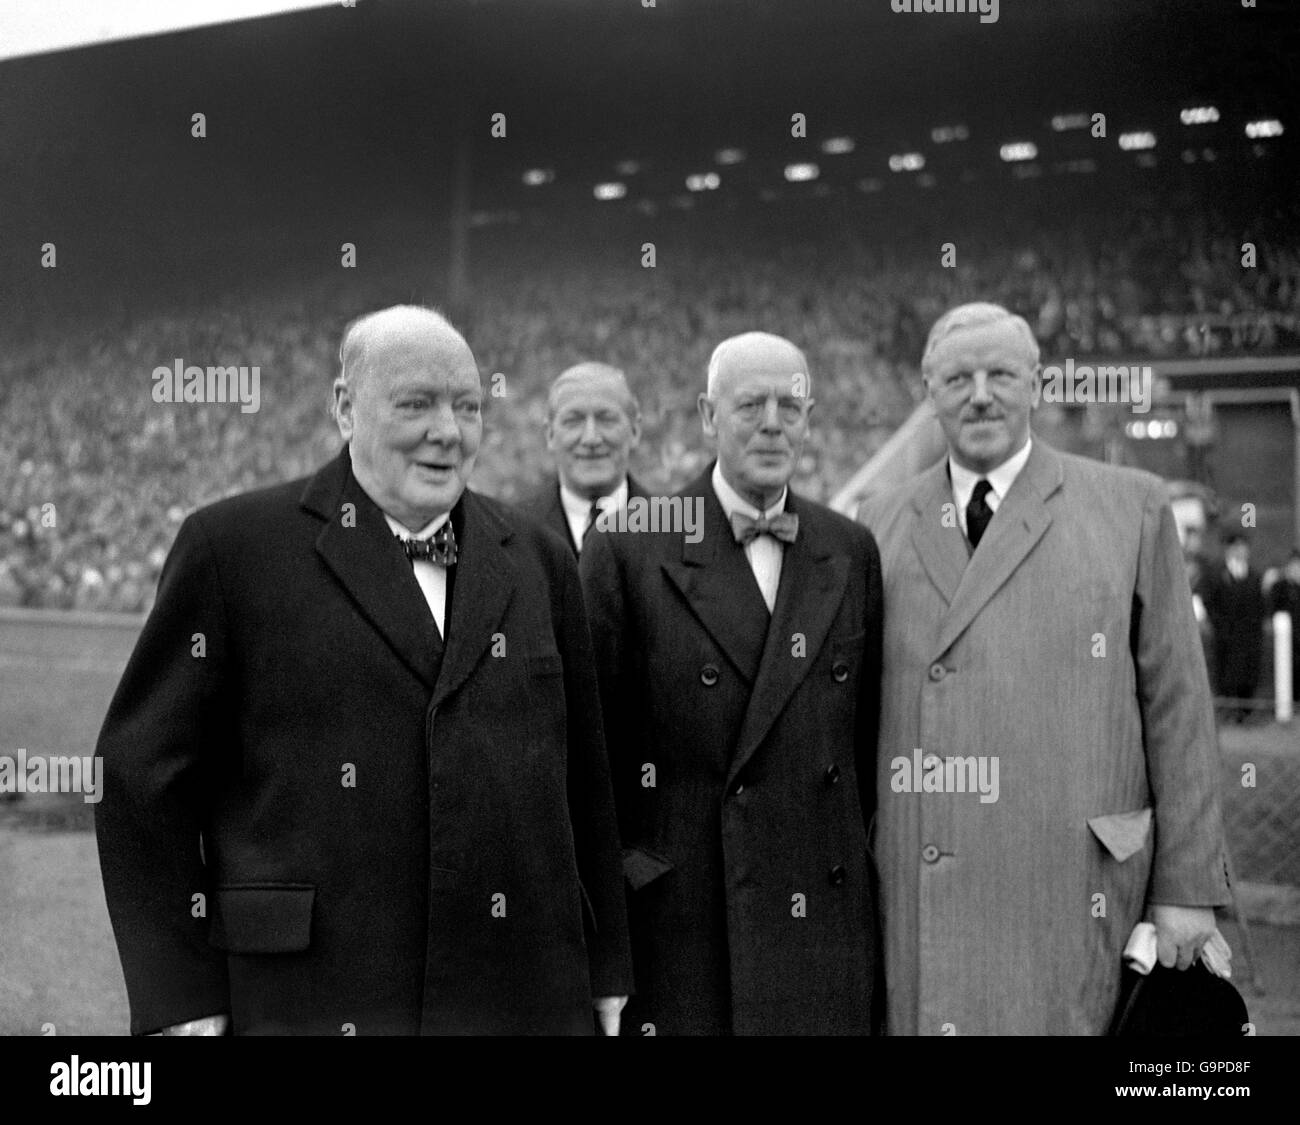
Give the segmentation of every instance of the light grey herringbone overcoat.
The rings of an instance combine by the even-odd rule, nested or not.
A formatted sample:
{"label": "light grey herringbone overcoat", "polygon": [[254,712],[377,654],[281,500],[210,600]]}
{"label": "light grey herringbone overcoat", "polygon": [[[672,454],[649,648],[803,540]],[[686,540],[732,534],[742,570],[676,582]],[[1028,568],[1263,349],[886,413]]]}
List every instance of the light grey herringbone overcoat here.
{"label": "light grey herringbone overcoat", "polygon": [[[957,523],[946,458],[903,487],[865,502],[859,517],[878,537],[885,585],[885,625],[875,850],[881,875],[889,1031],[895,1034],[1103,1034],[1116,1004],[1124,943],[1149,902],[1202,906],[1227,902],[1216,739],[1209,688],[1175,527],[1159,478],[1060,453],[1038,441],[973,555]],[[997,759],[997,801],[953,789],[975,777],[968,762],[945,772],[948,791],[915,792],[915,749],[928,756],[983,759],[986,796]]]}

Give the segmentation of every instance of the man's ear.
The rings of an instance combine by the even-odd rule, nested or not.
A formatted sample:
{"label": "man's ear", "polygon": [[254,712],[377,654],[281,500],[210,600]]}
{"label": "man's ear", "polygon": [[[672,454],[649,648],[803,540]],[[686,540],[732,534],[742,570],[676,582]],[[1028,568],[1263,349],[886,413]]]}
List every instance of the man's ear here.
{"label": "man's ear", "polygon": [[701,418],[703,430],[706,436],[715,437],[717,433],[715,417],[716,413],[716,404],[708,397],[707,393],[702,392],[698,398],[698,407]]}
{"label": "man's ear", "polygon": [[638,413],[629,417],[630,422],[631,438],[629,448],[634,448],[639,444],[642,434],[642,423],[640,414]]}
{"label": "man's ear", "polygon": [[354,405],[352,394],[345,380],[341,376],[333,383],[334,399],[334,415],[342,437],[346,441],[350,441],[354,427],[353,411]]}
{"label": "man's ear", "polygon": [[554,418],[549,416],[544,428],[544,437],[547,449],[552,453],[556,453],[556,445],[554,435]]}
{"label": "man's ear", "polygon": [[1031,376],[1032,385],[1031,394],[1031,409],[1037,409],[1040,403],[1042,390],[1042,364],[1040,362],[1035,364]]}

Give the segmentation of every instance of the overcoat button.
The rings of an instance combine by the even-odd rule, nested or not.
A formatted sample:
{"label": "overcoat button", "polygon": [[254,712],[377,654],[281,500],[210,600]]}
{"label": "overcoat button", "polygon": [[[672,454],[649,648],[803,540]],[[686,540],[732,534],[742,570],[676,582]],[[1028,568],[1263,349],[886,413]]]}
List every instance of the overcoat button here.
{"label": "overcoat button", "polygon": [[733,787],[731,792],[733,797],[739,797],[744,791],[744,787],[743,783],[737,782]]}
{"label": "overcoat button", "polygon": [[934,864],[940,859],[940,852],[937,846],[930,844],[924,846],[921,853],[922,859],[928,864]]}
{"label": "overcoat button", "polygon": [[702,667],[700,674],[700,680],[706,686],[713,686],[718,682],[719,674],[717,667],[710,663]]}
{"label": "overcoat button", "polygon": [[841,771],[837,764],[832,764],[825,770],[825,778],[828,783],[832,785],[836,784],[839,780]]}
{"label": "overcoat button", "polygon": [[838,683],[842,683],[847,680],[849,673],[849,667],[847,663],[843,661],[836,661],[833,666],[832,671],[833,678]]}
{"label": "overcoat button", "polygon": [[831,886],[837,886],[841,884],[845,881],[847,875],[846,870],[843,865],[837,864],[831,868],[828,875]]}
{"label": "overcoat button", "polygon": [[943,665],[938,663],[933,663],[929,669],[929,680],[937,682],[943,679],[947,671]]}

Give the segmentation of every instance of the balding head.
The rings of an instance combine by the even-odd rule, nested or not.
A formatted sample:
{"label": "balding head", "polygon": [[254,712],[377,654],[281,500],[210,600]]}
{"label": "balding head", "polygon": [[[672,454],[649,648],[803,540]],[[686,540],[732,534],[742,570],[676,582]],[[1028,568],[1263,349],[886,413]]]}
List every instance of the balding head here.
{"label": "balding head", "polygon": [[418,356],[421,362],[431,362],[446,366],[476,365],[467,342],[445,317],[435,310],[420,306],[398,305],[360,316],[346,327],[340,347],[341,376],[356,392],[358,379],[380,364],[399,363],[412,356]]}
{"label": "balding head", "polygon": [[955,337],[978,330],[996,333],[1004,338],[1008,347],[1027,367],[1032,368],[1039,364],[1040,350],[1028,323],[1021,317],[998,305],[986,302],[973,302],[955,307],[939,317],[928,335],[921,363],[923,374],[929,375],[936,354],[958,342]]}
{"label": "balding head", "polygon": [[750,332],[727,339],[716,347],[709,362],[707,389],[698,399],[705,434],[717,440],[718,464],[723,477],[731,487],[761,512],[776,503],[795,471],[809,431],[808,414],[813,405],[807,361],[801,350],[785,338],[762,332]]}
{"label": "balding head", "polygon": [[803,375],[804,396],[810,393],[810,380],[806,358],[801,350],[784,338],[769,333],[754,331],[734,336],[723,341],[715,348],[709,362],[707,374],[707,396],[716,398],[722,383],[741,373],[758,375],[776,374],[785,376],[788,382],[796,375]]}
{"label": "balding head", "polygon": [[473,354],[464,338],[435,310],[414,306],[396,306],[360,317],[347,327],[340,349],[342,370],[334,385],[336,416],[343,439],[349,443],[353,473],[361,487],[383,511],[415,532],[455,505],[466,485],[482,438],[481,385]]}
{"label": "balding head", "polygon": [[601,362],[583,362],[566,369],[553,381],[548,394],[547,444],[555,458],[558,476],[565,487],[581,497],[593,500],[613,493],[626,478],[630,454],[640,438],[640,410],[622,371]]}

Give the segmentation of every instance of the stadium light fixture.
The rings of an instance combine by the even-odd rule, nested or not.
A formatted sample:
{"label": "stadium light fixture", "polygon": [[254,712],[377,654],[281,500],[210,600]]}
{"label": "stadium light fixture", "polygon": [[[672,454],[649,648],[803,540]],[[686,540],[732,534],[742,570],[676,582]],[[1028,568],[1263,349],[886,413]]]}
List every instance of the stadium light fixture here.
{"label": "stadium light fixture", "polygon": [[931,130],[931,138],[934,144],[941,144],[967,140],[969,136],[969,131],[967,126],[963,124],[940,126]]}
{"label": "stadium light fixture", "polygon": [[745,154],[743,150],[735,147],[721,148],[715,154],[715,162],[723,166],[739,164],[745,160]]}
{"label": "stadium light fixture", "polygon": [[720,178],[718,174],[713,172],[688,175],[686,179],[686,185],[689,191],[698,192],[709,190],[716,190],[720,185]]}
{"label": "stadium light fixture", "polygon": [[555,177],[554,169],[533,168],[524,172],[522,179],[525,186],[542,186],[552,182]]}
{"label": "stadium light fixture", "polygon": [[1221,119],[1217,107],[1212,106],[1189,107],[1180,111],[1180,119],[1183,125],[1195,125],[1215,123]]}
{"label": "stadium light fixture", "polygon": [[1077,113],[1072,114],[1061,114],[1053,116],[1050,123],[1053,130],[1059,132],[1088,128],[1090,124],[1089,114]]}
{"label": "stadium light fixture", "polygon": [[817,164],[810,162],[793,163],[786,166],[784,170],[784,178],[791,183],[812,181],[817,179],[821,173]]}
{"label": "stadium light fixture", "polygon": [[1013,163],[1034,160],[1038,155],[1038,149],[1034,143],[1026,141],[1004,143],[1000,149],[1000,158],[1005,162]]}
{"label": "stadium light fixture", "polygon": [[618,175],[623,176],[632,176],[637,174],[641,170],[641,166],[636,160],[624,160],[615,165],[615,169]]}
{"label": "stadium light fixture", "polygon": [[852,153],[856,146],[852,138],[846,136],[830,137],[823,141],[821,145],[821,150],[828,155],[838,155]]}
{"label": "stadium light fixture", "polygon": [[1118,141],[1119,147],[1125,151],[1137,151],[1150,149],[1156,147],[1156,139],[1155,134],[1149,131],[1136,131],[1120,134]]}
{"label": "stadium light fixture", "polygon": [[925,158],[921,153],[911,152],[912,153],[894,154],[889,157],[888,164],[891,171],[897,173],[921,170],[925,165]]}
{"label": "stadium light fixture", "polygon": [[1245,127],[1246,136],[1252,139],[1267,138],[1281,136],[1284,131],[1282,123],[1276,119],[1264,119],[1248,122]]}
{"label": "stadium light fixture", "polygon": [[596,199],[602,201],[610,201],[624,198],[627,193],[627,186],[620,182],[605,182],[594,185],[593,194]]}

